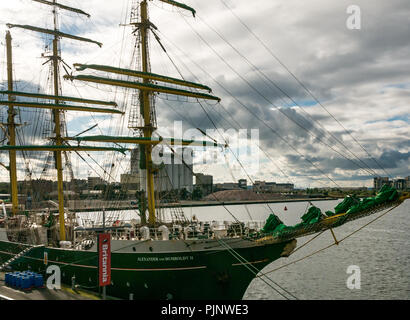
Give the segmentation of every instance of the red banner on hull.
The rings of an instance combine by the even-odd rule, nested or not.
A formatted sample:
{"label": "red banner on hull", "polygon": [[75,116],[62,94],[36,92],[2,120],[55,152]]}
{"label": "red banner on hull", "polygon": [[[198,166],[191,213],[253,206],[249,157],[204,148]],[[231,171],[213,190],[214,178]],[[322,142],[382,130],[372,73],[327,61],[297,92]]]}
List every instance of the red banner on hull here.
{"label": "red banner on hull", "polygon": [[110,234],[98,234],[99,254],[99,286],[106,286],[111,284],[111,238]]}

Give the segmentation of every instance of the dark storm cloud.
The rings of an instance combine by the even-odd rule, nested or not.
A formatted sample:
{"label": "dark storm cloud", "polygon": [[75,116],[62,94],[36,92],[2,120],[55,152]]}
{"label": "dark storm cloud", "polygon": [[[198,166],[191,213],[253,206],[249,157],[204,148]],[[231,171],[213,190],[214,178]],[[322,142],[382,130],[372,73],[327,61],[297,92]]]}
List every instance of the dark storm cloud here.
{"label": "dark storm cloud", "polygon": [[[380,80],[389,81],[402,78],[408,78],[408,70],[410,63],[408,57],[410,53],[409,26],[410,7],[407,0],[381,3],[375,5],[374,1],[358,1],[358,5],[361,6],[362,13],[363,29],[354,33],[346,28],[332,29],[332,37],[328,37],[328,44],[332,45],[337,41],[349,45],[347,52],[335,52],[330,56],[323,58],[311,57],[315,59],[306,63],[302,71],[304,78],[312,77],[318,80],[326,81],[329,86],[348,86],[360,83],[367,83]],[[323,30],[317,22],[316,17],[305,17],[299,22],[300,28],[310,25],[310,36],[323,36],[323,32],[328,30]],[[320,21],[327,20],[326,16],[322,16]]]}
{"label": "dark storm cloud", "polygon": [[410,152],[401,153],[401,152],[394,150],[388,150],[390,151],[385,151],[380,158],[379,161],[383,167],[388,168],[396,168],[400,165],[400,161],[408,164],[410,159]]}
{"label": "dark storm cloud", "polygon": [[[408,172],[408,166],[406,169],[410,156],[410,152],[403,153],[395,150],[385,150],[379,158],[361,158],[362,162],[360,162],[356,159],[350,159],[354,161],[339,157],[321,157],[307,156],[304,158],[294,155],[287,155],[286,157],[290,165],[297,168],[301,171],[300,175],[315,175],[319,174],[318,169],[314,167],[311,163],[315,164],[319,169],[326,173],[328,173],[335,177],[343,178],[345,180],[350,180],[365,179],[369,179],[373,176],[371,170],[377,170],[380,172],[380,166],[390,172],[394,172],[404,177]],[[350,173],[353,175],[343,174],[345,175],[335,172],[339,169]],[[360,171],[361,175],[352,174]],[[367,166],[363,166],[364,162]]]}

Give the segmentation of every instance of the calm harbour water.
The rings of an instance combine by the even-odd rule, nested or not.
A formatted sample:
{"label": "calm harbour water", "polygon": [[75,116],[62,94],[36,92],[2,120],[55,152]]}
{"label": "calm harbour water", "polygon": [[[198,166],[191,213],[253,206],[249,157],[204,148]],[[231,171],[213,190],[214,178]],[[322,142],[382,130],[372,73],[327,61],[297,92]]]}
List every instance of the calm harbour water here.
{"label": "calm harbour water", "polygon": [[[307,259],[274,272],[268,275],[273,280],[300,299],[410,299],[410,200],[344,241],[338,246],[334,246]],[[309,244],[289,257],[278,260],[264,268],[263,273],[303,257],[310,253],[322,248],[334,241],[328,230]],[[243,299],[283,299],[276,292],[259,279],[255,279],[250,285]],[[356,230],[379,215],[378,214],[351,222],[334,230],[336,237],[340,239]],[[347,288],[346,282],[348,277],[347,269],[351,264],[360,267],[361,277],[361,290],[352,290]],[[286,224],[285,216],[292,215],[299,210],[304,208],[305,204],[287,204],[288,211],[284,215],[283,205],[273,205]],[[319,208],[331,209],[337,201],[315,203]],[[298,238],[298,247],[304,243],[313,236]],[[295,217],[288,217],[290,221]]]}
{"label": "calm harbour water", "polygon": [[[345,240],[339,246],[334,246],[311,257],[266,275],[299,299],[410,299],[410,200],[407,201],[389,213]],[[286,225],[293,225],[299,222],[307,207],[307,202],[295,202],[291,203],[282,203],[226,206],[241,221],[264,221],[270,215],[270,208]],[[334,242],[330,232],[327,231],[290,257],[277,260],[264,268],[261,272],[267,272],[305,256]],[[232,217],[222,205],[212,207],[202,207],[184,208],[185,215],[191,218],[194,214],[201,221],[224,220],[233,221]],[[247,300],[264,300],[285,299],[260,279],[254,279],[248,288],[243,298]],[[333,230],[339,240],[379,216],[381,212],[377,214],[354,221]],[[351,264],[360,267],[361,281],[361,289],[348,289],[346,282],[349,276],[347,269]],[[339,201],[318,201],[313,203],[323,211],[332,210]],[[314,236],[310,236],[298,238],[298,247]],[[284,210],[285,205],[288,210]]]}
{"label": "calm harbour water", "polygon": [[[376,221],[345,240],[337,246],[332,247],[304,260],[275,271],[266,275],[299,299],[410,299],[410,200],[407,201]],[[330,244],[334,241],[329,230],[320,236],[288,258],[282,258],[265,267],[261,272],[267,272],[290,262],[304,257],[309,254]],[[293,225],[298,223],[307,206],[306,202],[268,204],[274,212],[286,225]],[[244,299],[253,300],[260,300],[285,299],[260,279],[254,279],[244,295]],[[205,207],[185,210],[186,215],[196,214],[199,220],[220,219],[232,220],[228,212],[222,207]],[[377,214],[354,221],[333,230],[339,240],[379,216],[381,212]],[[352,290],[348,288],[346,282],[349,276],[347,269],[351,264],[360,267],[361,283],[361,288]],[[270,213],[266,203],[256,205],[247,205],[248,210],[254,220],[265,220]],[[228,208],[238,219],[249,220],[249,214],[244,206],[228,206]],[[312,202],[324,212],[334,208],[339,201],[320,201]],[[298,247],[314,236],[298,238]],[[288,210],[284,210],[285,205]]]}

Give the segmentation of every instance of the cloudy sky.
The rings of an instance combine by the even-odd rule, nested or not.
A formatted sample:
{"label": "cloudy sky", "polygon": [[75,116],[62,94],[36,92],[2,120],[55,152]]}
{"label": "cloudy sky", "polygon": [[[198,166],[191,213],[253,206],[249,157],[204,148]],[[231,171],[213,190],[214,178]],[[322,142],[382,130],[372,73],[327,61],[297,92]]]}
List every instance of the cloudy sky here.
{"label": "cloudy sky", "polygon": [[[156,102],[157,120],[161,135],[173,135],[174,121],[182,121],[183,131],[190,128],[213,129],[212,137],[220,142],[236,136],[226,130],[259,129],[259,147],[245,148],[255,142],[242,136],[240,150],[251,151],[252,155],[240,159],[243,165],[238,164],[229,149],[216,161],[204,164],[196,157],[195,171],[214,175],[215,182],[230,182],[240,178],[295,183],[298,187],[372,186],[373,175],[404,177],[409,175],[410,43],[408,34],[410,27],[410,3],[406,0],[376,1],[372,0],[340,1],[313,0],[309,1],[285,0],[214,0],[210,1],[188,0],[184,2],[197,10],[196,19],[190,13],[155,0],[150,2],[150,19],[158,29],[157,33],[168,54],[163,51],[153,37],[150,49],[153,72],[203,83],[211,87],[214,94],[222,99],[220,105],[210,101],[201,101],[201,105],[193,101],[160,95]],[[137,68],[133,58],[134,40],[131,27],[118,26],[129,22],[132,1],[60,0],[64,4],[80,8],[91,14],[91,19],[60,10],[59,21],[60,30],[103,42],[103,47],[66,39],[62,41],[62,57],[69,67],[76,63],[104,64],[126,68]],[[133,95],[131,91],[90,84],[63,81],[63,94],[118,101],[120,109],[126,111],[125,117],[66,113],[68,135],[73,135],[98,124],[89,134],[129,135],[128,124]],[[41,55],[50,43],[50,37],[19,29],[12,29],[15,79],[19,90],[50,92],[49,66]],[[0,35],[3,40],[7,23],[28,24],[51,29],[53,23],[50,7],[28,0],[1,1]],[[118,179],[119,174],[128,170],[128,155],[83,154],[84,161],[75,155],[71,155],[74,174],[81,178],[103,174],[103,168],[111,172],[112,179]],[[46,115],[22,110],[27,143],[33,143],[48,135],[47,126],[36,126]],[[35,154],[27,162],[36,179],[41,176],[48,155]],[[0,82],[6,84],[5,48],[3,44],[0,57],[2,69]],[[360,22],[347,7],[353,4],[360,9]],[[259,155],[259,169],[255,171],[251,161]],[[1,161],[7,163],[7,157],[3,151]],[[358,29],[348,29],[349,21]],[[18,178],[25,178],[23,169]]]}

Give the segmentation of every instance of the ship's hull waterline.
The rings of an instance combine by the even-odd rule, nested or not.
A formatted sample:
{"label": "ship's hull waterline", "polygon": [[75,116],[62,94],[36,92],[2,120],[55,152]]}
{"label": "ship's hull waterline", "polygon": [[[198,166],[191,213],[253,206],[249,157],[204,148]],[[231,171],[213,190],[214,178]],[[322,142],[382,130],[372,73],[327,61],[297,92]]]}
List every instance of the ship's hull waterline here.
{"label": "ship's hull waterline", "polygon": [[[241,299],[250,283],[254,279],[255,275],[234,256],[216,240],[209,240],[200,242],[178,241],[113,241],[113,251],[111,255],[112,275],[112,285],[107,287],[107,295],[124,299],[175,299],[179,300],[226,299]],[[44,272],[49,265],[60,266],[62,283],[70,285],[74,275],[76,284],[94,291],[98,291],[98,259],[95,247],[88,251],[45,247],[36,247],[17,260],[12,266],[14,270],[25,270],[30,269],[37,272]],[[227,243],[239,254],[259,270],[280,257],[288,255],[296,246],[296,239],[279,243],[257,243],[247,240],[230,239]],[[28,246],[23,244],[5,241],[0,241],[0,263],[5,262]],[[178,242],[178,250],[166,250],[176,246]],[[124,242],[120,248],[115,249],[117,242],[117,246]],[[44,258],[46,252],[47,262]]]}

